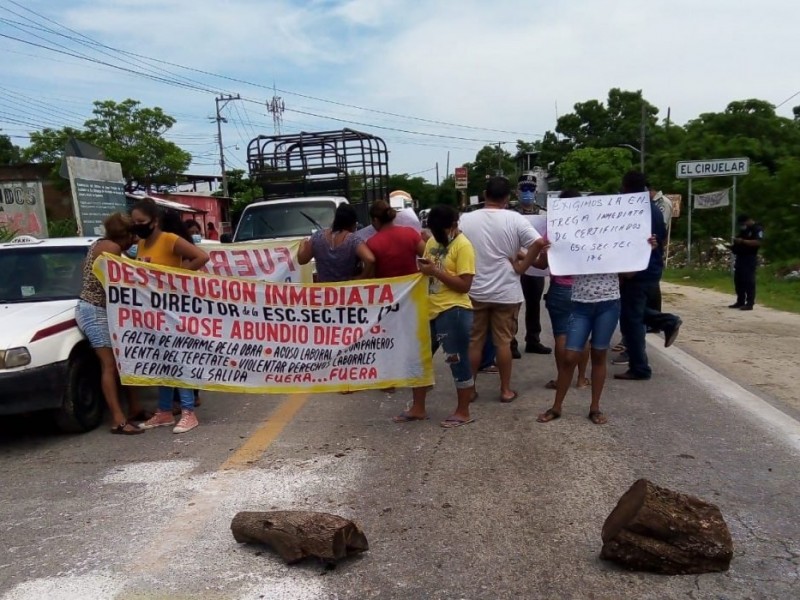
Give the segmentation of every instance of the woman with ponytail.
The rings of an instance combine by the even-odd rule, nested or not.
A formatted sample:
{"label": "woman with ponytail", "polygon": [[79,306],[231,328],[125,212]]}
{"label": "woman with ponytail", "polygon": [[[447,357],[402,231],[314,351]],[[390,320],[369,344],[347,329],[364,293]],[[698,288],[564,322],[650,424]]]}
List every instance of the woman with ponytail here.
{"label": "woman with ponytail", "polygon": [[367,246],[375,258],[375,278],[389,278],[410,275],[418,272],[417,263],[417,258],[422,256],[425,249],[425,243],[422,239],[419,232],[409,227],[400,226],[393,223],[397,213],[386,200],[379,200],[371,206],[370,213],[372,224],[377,233],[368,239]]}
{"label": "woman with ponytail", "polygon": [[[425,275],[429,277],[429,314],[433,354],[441,344],[445,355],[445,361],[451,369],[457,393],[457,407],[454,413],[440,423],[443,428],[452,428],[474,422],[468,410],[473,396],[474,382],[469,359],[470,336],[472,327],[472,305],[469,294],[475,272],[475,254],[472,244],[458,229],[459,215],[455,208],[445,205],[439,205],[432,208],[428,216],[428,226],[432,235],[425,246],[419,269]],[[418,421],[427,419],[425,402],[428,388],[421,387],[412,389],[413,401],[411,408],[392,419],[396,422]]]}

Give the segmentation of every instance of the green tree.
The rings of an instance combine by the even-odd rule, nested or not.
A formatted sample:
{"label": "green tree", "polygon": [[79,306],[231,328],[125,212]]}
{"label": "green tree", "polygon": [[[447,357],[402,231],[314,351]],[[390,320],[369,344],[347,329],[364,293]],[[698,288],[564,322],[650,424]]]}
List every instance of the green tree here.
{"label": "green tree", "polygon": [[581,191],[589,191],[611,193],[618,191],[622,175],[632,167],[629,151],[618,148],[594,148],[588,147],[574,150],[557,166],[557,173],[562,189],[575,188]]}
{"label": "green tree", "polygon": [[416,202],[418,208],[426,208],[437,203],[437,187],[422,177],[418,176],[412,176],[404,173],[398,174],[390,175],[388,181],[388,187],[390,192],[398,190],[402,190],[408,192]]}
{"label": "green tree", "polygon": [[21,156],[19,147],[13,144],[9,136],[5,135],[0,135],[0,166],[5,166],[19,163]]}
{"label": "green tree", "polygon": [[517,170],[517,164],[514,156],[499,145],[486,145],[477,153],[474,161],[463,165],[468,168],[468,195],[477,195],[481,196],[485,187],[486,178],[499,174],[511,178],[515,177]]}
{"label": "green tree", "polygon": [[118,103],[111,100],[94,102],[93,117],[84,123],[84,129],[65,128],[56,130],[48,128],[31,134],[30,145],[22,152],[25,159],[37,162],[60,162],[65,144],[70,137],[75,137],[97,146],[103,150],[107,160],[120,163],[128,189],[175,183],[178,175],[187,169],[191,161],[191,155],[172,142],[165,139],[164,135],[177,122],[160,108],[143,108],[138,101],[128,99]]}

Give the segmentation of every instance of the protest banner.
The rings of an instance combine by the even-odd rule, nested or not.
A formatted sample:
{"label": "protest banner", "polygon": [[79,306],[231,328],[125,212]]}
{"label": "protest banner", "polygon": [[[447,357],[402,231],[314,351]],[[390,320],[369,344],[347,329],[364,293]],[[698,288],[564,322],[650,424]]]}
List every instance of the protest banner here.
{"label": "protest banner", "polygon": [[634,272],[643,270],[648,266],[651,250],[648,240],[651,236],[651,204],[648,192],[634,194],[578,197],[574,198],[551,198],[547,216],[547,234],[551,246],[548,253],[551,274],[564,276],[587,274]]}
{"label": "protest banner", "polygon": [[[525,217],[542,237],[546,237],[547,233],[547,219],[546,215],[534,214],[524,214],[521,216]],[[538,269],[534,267],[530,267],[525,273],[526,275],[544,277],[551,275],[549,269]]]}
{"label": "protest banner", "polygon": [[159,385],[238,393],[265,393],[330,392],[393,387],[430,386],[433,382],[427,300],[427,279],[419,275],[347,284],[286,284],[234,278],[147,264],[105,254],[95,262],[94,271],[106,289],[108,322],[122,383],[128,385]]}
{"label": "protest banner", "polygon": [[275,240],[250,243],[223,244],[202,243],[198,246],[209,255],[209,261],[201,271],[225,277],[234,277],[273,282],[298,283],[311,283],[313,279],[313,264],[299,265],[297,258],[302,240]]}

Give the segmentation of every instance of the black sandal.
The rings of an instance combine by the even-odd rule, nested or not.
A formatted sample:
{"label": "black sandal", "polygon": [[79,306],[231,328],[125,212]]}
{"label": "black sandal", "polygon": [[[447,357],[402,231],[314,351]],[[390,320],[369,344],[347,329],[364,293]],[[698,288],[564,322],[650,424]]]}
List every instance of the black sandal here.
{"label": "black sandal", "polygon": [[[121,435],[135,435],[142,434],[146,430],[137,428],[126,421],[111,429],[111,433]],[[133,430],[125,429],[129,426],[134,428]]]}

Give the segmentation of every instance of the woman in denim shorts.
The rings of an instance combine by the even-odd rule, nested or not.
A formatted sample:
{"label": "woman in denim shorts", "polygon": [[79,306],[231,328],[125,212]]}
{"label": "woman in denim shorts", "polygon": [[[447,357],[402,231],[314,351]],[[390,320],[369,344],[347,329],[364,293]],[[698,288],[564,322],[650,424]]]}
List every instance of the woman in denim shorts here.
{"label": "woman in denim shorts", "polygon": [[591,381],[592,395],[589,418],[595,424],[605,424],[607,419],[600,409],[600,400],[606,377],[606,362],[609,345],[619,319],[620,307],[619,277],[616,273],[604,274],[578,275],[574,277],[572,289],[572,311],[569,318],[564,357],[564,367],[559,371],[558,376],[555,401],[552,407],[538,417],[538,422],[547,422],[560,418],[563,401],[570,386],[575,369],[587,342],[591,339],[592,377]]}
{"label": "woman in denim shorts", "polygon": [[[474,381],[469,358],[469,348],[473,317],[471,301],[468,294],[475,272],[475,254],[472,244],[458,229],[458,213],[453,207],[440,205],[432,208],[428,216],[428,226],[432,234],[425,247],[423,258],[419,260],[421,273],[429,277],[429,313],[433,354],[441,346],[445,354],[445,362],[449,365],[455,384],[457,396],[457,407],[454,413],[440,423],[443,428],[455,428],[473,422],[469,410],[473,394]],[[408,410],[393,418],[395,422],[419,421],[427,419],[425,403],[428,387],[413,388],[413,404]]]}
{"label": "woman in denim shorts", "polygon": [[[565,366],[565,355],[567,335],[573,306],[572,297],[572,287],[574,278],[570,276],[553,276],[550,279],[549,287],[545,296],[545,305],[550,317],[555,344],[554,355],[558,374]],[[588,344],[582,352],[578,364],[577,389],[588,387],[590,383],[586,376],[589,357],[589,349]],[[551,380],[544,386],[548,389],[557,389],[556,380]],[[546,258],[546,253],[541,254]]]}
{"label": "woman in denim shorts", "polygon": [[[144,431],[128,423],[121,408],[119,397],[117,366],[112,347],[106,310],[106,295],[102,284],[93,273],[93,266],[96,259],[105,252],[119,256],[133,245],[134,237],[131,232],[131,222],[129,217],[121,213],[114,213],[104,220],[105,236],[92,244],[89,249],[83,268],[83,282],[78,304],[76,308],[76,320],[79,328],[87,338],[99,360],[101,368],[101,386],[105,400],[111,412],[113,424],[112,434],[134,435]],[[147,419],[133,395],[130,399],[130,419]]]}

